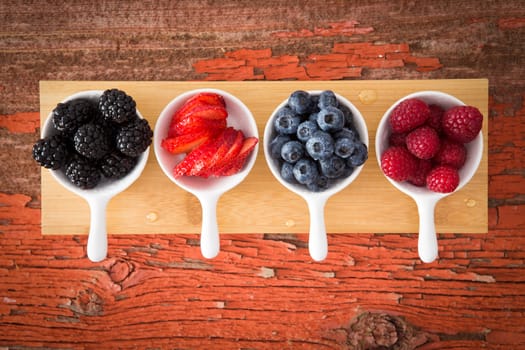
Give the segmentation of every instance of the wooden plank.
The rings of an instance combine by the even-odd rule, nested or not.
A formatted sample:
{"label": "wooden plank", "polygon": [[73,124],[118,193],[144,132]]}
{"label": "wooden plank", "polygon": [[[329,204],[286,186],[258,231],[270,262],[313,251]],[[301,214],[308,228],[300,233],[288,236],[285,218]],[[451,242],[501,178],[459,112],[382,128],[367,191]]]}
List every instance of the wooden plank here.
{"label": "wooden plank", "polygon": [[[485,145],[483,159],[476,175],[461,191],[440,201],[436,209],[436,227],[438,232],[473,233],[486,233],[488,229],[487,208],[488,81],[484,79],[460,80],[335,81],[238,82],[78,81],[40,81],[40,104],[41,124],[58,102],[77,91],[117,87],[123,89],[135,98],[138,108],[153,128],[160,112],[171,99],[188,90],[205,87],[222,89],[239,97],[251,110],[257,122],[261,141],[266,120],[275,107],[295,89],[313,90],[331,89],[349,99],[363,113],[368,125],[370,149],[369,159],[358,179],[349,187],[329,200],[325,212],[327,233],[401,233],[418,232],[417,208],[412,200],[392,187],[381,173],[377,163],[373,144],[376,129],[380,119],[389,106],[404,95],[420,90],[438,90],[454,95],[468,104],[478,107],[485,116],[483,132]],[[108,207],[107,224],[109,234],[130,233],[200,233],[201,212],[198,200],[168,180],[159,168],[153,150],[150,148],[150,157],[142,177],[125,192],[112,199]],[[308,231],[309,219],[306,203],[298,196],[288,191],[274,179],[267,167],[262,148],[260,147],[257,161],[252,172],[243,183],[221,197],[217,211],[220,233],[303,233]],[[89,209],[84,200],[68,192],[55,182],[47,170],[42,169],[42,234],[87,234],[89,227]]]}

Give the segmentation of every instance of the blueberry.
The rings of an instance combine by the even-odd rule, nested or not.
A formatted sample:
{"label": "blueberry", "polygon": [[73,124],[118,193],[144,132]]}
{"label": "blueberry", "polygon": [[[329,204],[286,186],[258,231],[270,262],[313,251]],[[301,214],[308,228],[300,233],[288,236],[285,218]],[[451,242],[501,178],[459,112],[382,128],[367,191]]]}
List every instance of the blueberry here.
{"label": "blueberry", "polygon": [[359,136],[357,132],[354,130],[350,128],[344,127],[344,128],[334,134],[334,138],[336,139],[343,138],[347,138],[353,141],[359,140]]}
{"label": "blueberry", "polygon": [[349,138],[345,137],[342,137],[335,140],[334,151],[334,153],[338,156],[342,158],[346,158],[350,157],[353,153],[356,146],[354,145],[356,145],[355,141]]}
{"label": "blueberry", "polygon": [[329,157],[333,154],[334,150],[334,140],[330,134],[322,131],[316,131],[312,136],[306,143],[306,150],[309,155],[315,160],[324,159]]}
{"label": "blueberry", "polygon": [[321,174],[325,176],[330,179],[335,179],[340,178],[345,174],[346,163],[344,159],[334,155],[326,159],[320,160]]}
{"label": "blueberry", "polygon": [[313,122],[317,124],[317,122],[318,112],[312,112],[308,117],[308,121],[309,121]]}
{"label": "blueberry", "polygon": [[344,116],[345,122],[345,127],[352,127],[353,123],[353,116],[352,112],[349,107],[345,106],[347,105],[340,104],[338,108],[342,111]]}
{"label": "blueberry", "polygon": [[293,92],[290,96],[288,100],[288,107],[296,113],[302,115],[310,113],[313,107],[313,101],[309,93],[301,90],[298,90]]}
{"label": "blueberry", "polygon": [[336,107],[337,108],[339,104],[336,96],[333,91],[329,90],[325,90],[324,92],[323,90],[319,96],[318,108],[323,109],[330,106],[332,107]]}
{"label": "blueberry", "polygon": [[368,156],[368,152],[367,147],[364,143],[360,142],[357,142],[353,153],[348,159],[348,165],[354,167],[356,167],[362,165],[367,160]]}
{"label": "blueberry", "polygon": [[304,147],[302,143],[298,141],[290,141],[283,144],[283,145],[281,149],[281,156],[284,161],[291,163],[295,163],[304,156]]}
{"label": "blueberry", "polygon": [[270,146],[270,153],[273,159],[281,159],[281,149],[283,145],[287,142],[291,140],[289,136],[285,135],[278,135],[271,141]]}
{"label": "blueberry", "polygon": [[330,186],[331,182],[326,176],[320,175],[317,178],[317,180],[313,182],[306,185],[309,190],[313,192],[320,192],[327,189]]}
{"label": "blueberry", "polygon": [[282,107],[278,112],[274,124],[274,128],[276,132],[282,135],[288,135],[295,134],[298,126],[301,122],[301,118],[288,107]]}
{"label": "blueberry", "polygon": [[342,111],[337,108],[329,106],[323,109],[318,113],[317,122],[319,126],[322,130],[330,132],[334,132],[340,130],[344,127],[345,121],[344,116]]}
{"label": "blueberry", "polygon": [[297,137],[300,141],[305,142],[317,131],[319,130],[317,123],[310,121],[304,121],[298,126],[297,133]]}
{"label": "blueberry", "polygon": [[296,181],[293,172],[294,165],[290,163],[286,162],[283,162],[281,166],[280,173],[282,178],[286,181],[292,183],[296,183]]}
{"label": "blueberry", "polygon": [[297,181],[302,184],[308,184],[316,181],[319,175],[317,168],[317,166],[315,162],[307,158],[303,158],[298,161],[294,166],[293,171],[294,176]]}

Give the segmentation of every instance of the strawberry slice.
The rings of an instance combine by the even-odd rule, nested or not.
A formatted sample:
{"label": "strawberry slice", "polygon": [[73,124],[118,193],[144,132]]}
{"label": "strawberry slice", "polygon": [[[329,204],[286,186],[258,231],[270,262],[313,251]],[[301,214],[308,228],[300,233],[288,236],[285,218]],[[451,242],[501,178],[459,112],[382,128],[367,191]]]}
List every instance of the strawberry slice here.
{"label": "strawberry slice", "polygon": [[241,149],[245,138],[243,132],[239,130],[235,130],[236,132],[235,138],[229,148],[211,167],[207,172],[206,176],[218,176],[221,169],[227,164],[235,160]]}
{"label": "strawberry slice", "polygon": [[221,144],[221,141],[219,137],[215,137],[209,139],[186,155],[184,159],[174,167],[173,174],[176,178],[184,175],[187,176],[194,176],[204,169],[209,161],[217,151]]}
{"label": "strawberry slice", "polygon": [[206,178],[213,175],[212,169],[222,162],[222,161],[226,155],[230,150],[236,141],[238,134],[241,134],[240,143],[242,146],[242,132],[239,131],[232,127],[227,127],[222,133],[219,137],[221,143],[217,151],[210,159],[207,163],[205,167],[199,172],[195,175]]}
{"label": "strawberry slice", "polygon": [[[227,123],[226,119],[209,119],[203,118],[196,116],[191,115],[179,121],[173,125],[170,129],[173,133],[173,136],[180,135],[203,132],[204,131],[209,131],[215,134],[222,132],[226,127]],[[168,132],[168,138],[170,135]]]}
{"label": "strawberry slice", "polygon": [[191,103],[194,102],[201,104],[205,104],[219,106],[226,107],[226,104],[224,99],[222,95],[216,93],[208,92],[201,92],[191,97],[191,98],[187,101]]}
{"label": "strawberry slice", "polygon": [[192,117],[196,117],[215,120],[218,119],[226,119],[228,115],[226,108],[222,106],[206,105],[197,105],[186,113],[180,114],[175,118],[175,122],[183,121],[185,118]]}
{"label": "strawberry slice", "polygon": [[235,174],[239,172],[243,167],[252,151],[255,147],[259,140],[255,137],[249,137],[244,139],[242,146],[239,152],[236,157],[235,157],[229,162],[223,165],[223,166],[216,174],[219,176],[230,176]]}
{"label": "strawberry slice", "polygon": [[169,138],[166,138],[161,141],[161,147],[173,154],[187,153],[193,149],[209,139],[212,135],[212,133],[208,131],[204,131],[196,133],[185,134]]}
{"label": "strawberry slice", "polygon": [[227,107],[223,97],[219,94],[208,92],[203,92],[195,95],[189,98],[174,114],[171,121],[168,134],[168,138],[169,137],[177,136],[175,130],[172,130],[174,125],[180,120],[183,115],[188,115],[190,111],[198,107],[207,106],[214,106],[223,108]]}

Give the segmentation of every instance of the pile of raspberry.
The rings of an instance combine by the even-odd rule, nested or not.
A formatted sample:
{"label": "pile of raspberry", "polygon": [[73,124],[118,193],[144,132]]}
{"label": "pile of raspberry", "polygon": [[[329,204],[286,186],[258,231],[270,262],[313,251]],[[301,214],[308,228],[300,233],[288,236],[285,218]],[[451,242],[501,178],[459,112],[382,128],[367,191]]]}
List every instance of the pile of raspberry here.
{"label": "pile of raspberry", "polygon": [[401,102],[395,107],[390,115],[389,121],[392,132],[388,140],[388,147],[381,157],[381,168],[385,175],[396,181],[406,181],[418,187],[425,187],[434,192],[445,193],[453,192],[459,184],[460,179],[458,171],[464,164],[468,155],[465,144],[474,140],[482,129],[483,116],[477,108],[472,106],[456,106],[446,110],[436,104],[428,104],[419,98],[409,98]]}

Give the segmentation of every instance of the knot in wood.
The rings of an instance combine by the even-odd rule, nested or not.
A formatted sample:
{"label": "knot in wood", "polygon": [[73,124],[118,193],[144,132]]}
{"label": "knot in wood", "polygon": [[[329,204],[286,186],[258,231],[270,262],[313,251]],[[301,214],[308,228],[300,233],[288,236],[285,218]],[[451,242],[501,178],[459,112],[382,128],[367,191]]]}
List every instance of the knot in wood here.
{"label": "knot in wood", "polygon": [[432,340],[430,335],[420,331],[408,323],[402,318],[382,313],[375,313],[365,312],[357,317],[350,325],[348,336],[348,341],[349,349],[356,350],[384,350],[388,349],[403,350],[412,350]]}
{"label": "knot in wood", "polygon": [[87,316],[99,316],[103,314],[103,306],[104,302],[102,298],[96,293],[91,289],[89,288],[79,292],[79,294],[71,300],[71,304],[69,307],[74,313]]}
{"label": "knot in wood", "polygon": [[111,279],[114,283],[120,283],[130,276],[130,275],[134,270],[134,266],[129,261],[122,259],[118,259],[111,265],[108,272]]}

